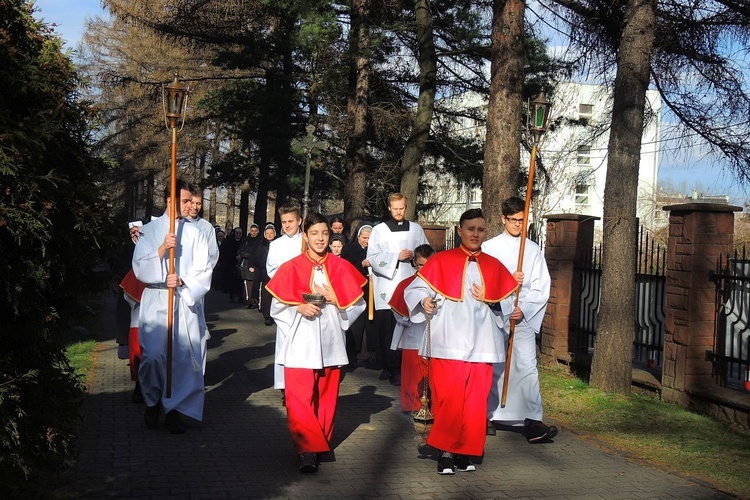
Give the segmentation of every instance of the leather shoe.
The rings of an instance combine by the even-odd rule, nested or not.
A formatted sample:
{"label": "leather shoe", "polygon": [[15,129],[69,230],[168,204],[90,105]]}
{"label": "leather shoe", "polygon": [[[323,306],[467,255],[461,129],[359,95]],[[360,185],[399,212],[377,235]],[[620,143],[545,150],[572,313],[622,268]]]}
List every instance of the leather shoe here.
{"label": "leather shoe", "polygon": [[497,432],[495,427],[492,421],[488,419],[487,423],[487,427],[486,434],[488,436],[495,436]]}
{"label": "leather shoe", "polygon": [[305,473],[312,473],[317,472],[318,468],[315,454],[307,452],[300,455],[301,463],[299,469],[300,472]]}
{"label": "leather shoe", "polygon": [[394,372],[390,374],[389,380],[390,384],[394,386],[400,386],[401,384],[401,377],[400,373],[396,372]]}
{"label": "leather shoe", "polygon": [[159,425],[159,405],[154,405],[156,406],[147,407],[144,414],[144,421],[147,428],[152,429],[157,429]]}
{"label": "leather shoe", "polygon": [[134,389],[131,395],[131,399],[132,403],[134,403],[139,404],[144,402],[144,399],[141,390],[140,385],[137,381]]}
{"label": "leather shoe", "polygon": [[182,434],[186,432],[186,429],[182,421],[179,413],[175,410],[171,410],[166,414],[165,421],[165,427],[170,433],[175,434]]}

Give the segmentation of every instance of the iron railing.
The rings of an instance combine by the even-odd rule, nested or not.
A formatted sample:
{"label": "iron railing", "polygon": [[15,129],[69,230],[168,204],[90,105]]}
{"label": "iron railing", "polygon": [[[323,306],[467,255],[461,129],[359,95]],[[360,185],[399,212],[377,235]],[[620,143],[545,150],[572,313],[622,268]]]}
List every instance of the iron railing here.
{"label": "iron railing", "polygon": [[[663,356],[666,278],[666,249],[661,245],[656,243],[648,232],[642,226],[639,232],[637,251],[636,298],[636,307],[634,323],[633,362],[652,368],[661,368]],[[581,289],[578,330],[580,334],[586,335],[589,350],[594,350],[598,321],[598,314],[601,295],[602,253],[601,246],[597,246],[580,257],[575,266],[581,280]]]}
{"label": "iron railing", "polygon": [[710,279],[716,284],[716,313],[713,350],[706,351],[706,360],[713,362],[713,371],[719,386],[750,389],[750,262],[743,247],[742,253],[736,251],[733,257],[720,257],[715,272],[710,273]]}

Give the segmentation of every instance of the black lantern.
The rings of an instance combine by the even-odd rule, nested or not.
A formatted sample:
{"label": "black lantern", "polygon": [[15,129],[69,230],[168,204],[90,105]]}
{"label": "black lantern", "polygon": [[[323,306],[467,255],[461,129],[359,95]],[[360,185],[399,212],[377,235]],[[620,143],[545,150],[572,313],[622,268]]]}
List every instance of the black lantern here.
{"label": "black lantern", "polygon": [[162,93],[165,117],[168,127],[176,129],[178,120],[182,119],[182,125],[185,119],[184,114],[187,104],[188,87],[179,82],[177,74],[175,74],[174,82],[164,87]]}
{"label": "black lantern", "polygon": [[536,142],[540,142],[541,136],[548,130],[548,121],[551,104],[545,97],[543,93],[541,93],[528,103],[528,127]]}

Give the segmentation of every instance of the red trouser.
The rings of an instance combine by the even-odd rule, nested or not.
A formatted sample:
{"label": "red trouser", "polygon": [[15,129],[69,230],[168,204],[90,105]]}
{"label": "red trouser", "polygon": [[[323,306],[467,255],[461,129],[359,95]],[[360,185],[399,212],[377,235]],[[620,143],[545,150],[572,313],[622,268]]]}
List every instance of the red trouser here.
{"label": "red trouser", "polygon": [[430,384],[433,388],[432,395],[432,411],[435,416],[434,424],[427,439],[429,445],[439,450],[464,455],[479,456],[483,455],[486,436],[487,400],[492,382],[492,365],[488,363],[479,363],[445,359],[430,358]]}
{"label": "red trouser", "polygon": [[402,355],[401,378],[401,407],[403,411],[415,411],[419,409],[421,405],[420,399],[423,392],[423,382],[427,372],[427,363],[425,358],[421,357],[416,349],[402,349]]}
{"label": "red trouser", "polygon": [[284,367],[285,391],[286,406],[289,426],[295,448],[298,454],[309,452],[314,453],[330,451],[330,441],[332,437],[334,420],[339,389],[340,367],[326,367],[322,369],[313,369]]}
{"label": "red trouser", "polygon": [[138,334],[138,325],[129,328],[129,359],[131,379],[133,381],[138,381],[138,370],[142,356],[140,346]]}

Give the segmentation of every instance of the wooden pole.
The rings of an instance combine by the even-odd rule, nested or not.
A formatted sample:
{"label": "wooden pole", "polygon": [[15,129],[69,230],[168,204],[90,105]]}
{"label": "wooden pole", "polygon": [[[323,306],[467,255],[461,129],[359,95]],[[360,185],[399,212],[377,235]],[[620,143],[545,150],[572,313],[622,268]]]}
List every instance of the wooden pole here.
{"label": "wooden pole", "polygon": [[[523,222],[518,260],[517,265],[517,271],[522,271],[523,262],[527,232],[530,205],[533,189],[535,170],[535,163],[537,151],[536,140],[532,147],[524,208]],[[514,337],[516,321],[512,318],[510,321],[508,346],[506,357],[503,383],[501,397],[501,408],[505,407],[507,398]],[[514,311],[518,304],[519,297],[522,284],[518,290],[514,303]]]}
{"label": "wooden pole", "polygon": [[[169,232],[175,234],[176,208],[179,203],[176,185],[177,130],[176,119],[171,119],[170,123],[172,135],[171,152],[170,195],[170,223]],[[166,397],[171,398],[172,374],[173,342],[174,293],[174,288],[170,287],[168,291],[167,337],[166,366]],[[169,274],[175,274],[175,247],[169,248]]]}
{"label": "wooden pole", "polygon": [[374,282],[372,268],[368,266],[368,279],[369,283],[368,290],[368,320],[373,322],[374,318]]}

